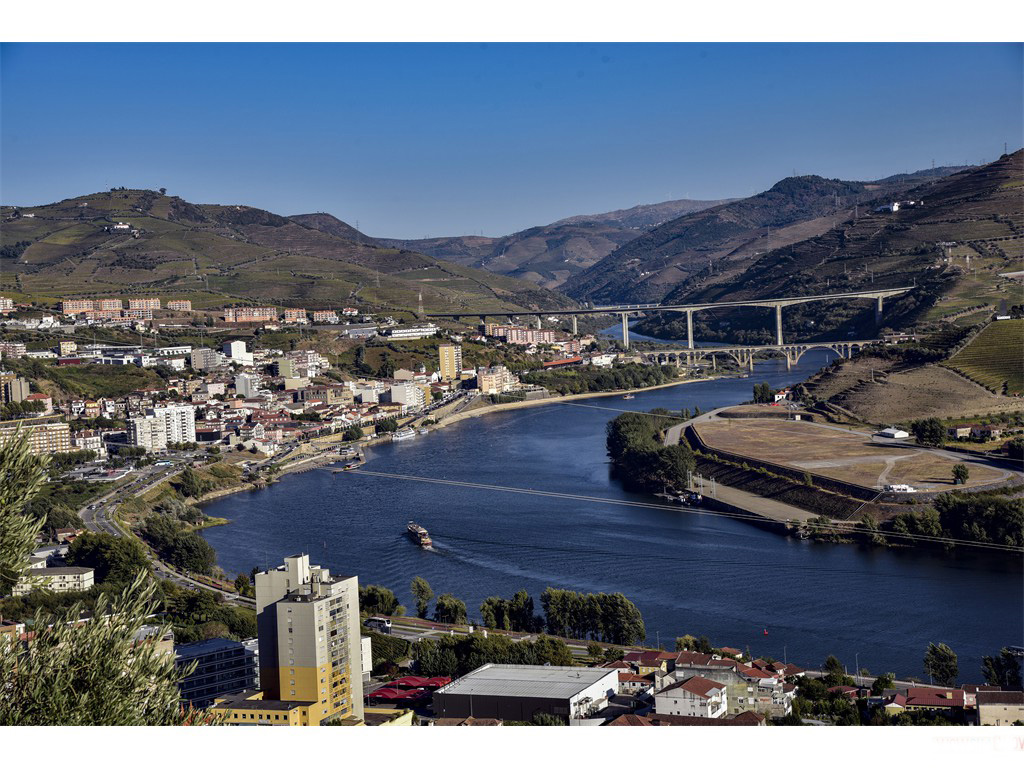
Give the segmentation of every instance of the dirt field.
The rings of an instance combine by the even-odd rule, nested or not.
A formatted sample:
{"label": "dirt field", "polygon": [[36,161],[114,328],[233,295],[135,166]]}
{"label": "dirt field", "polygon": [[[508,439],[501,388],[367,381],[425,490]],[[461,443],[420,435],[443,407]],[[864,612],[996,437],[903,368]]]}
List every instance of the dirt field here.
{"label": "dirt field", "polygon": [[936,491],[953,489],[952,466],[959,462],[968,463],[971,473],[966,487],[985,485],[1009,478],[1010,472],[974,463],[948,453],[922,450],[911,444],[882,444],[873,442],[870,435],[834,426],[769,419],[712,419],[695,424],[702,438],[708,445],[728,452],[775,463],[827,477],[871,488],[904,483],[921,490]]}
{"label": "dirt field", "polygon": [[875,385],[867,381],[835,396],[832,402],[857,414],[865,423],[879,424],[931,417],[943,419],[1012,412],[1024,409],[1024,399],[995,395],[954,372],[937,365],[927,365],[922,367],[888,374],[885,378],[877,377]]}

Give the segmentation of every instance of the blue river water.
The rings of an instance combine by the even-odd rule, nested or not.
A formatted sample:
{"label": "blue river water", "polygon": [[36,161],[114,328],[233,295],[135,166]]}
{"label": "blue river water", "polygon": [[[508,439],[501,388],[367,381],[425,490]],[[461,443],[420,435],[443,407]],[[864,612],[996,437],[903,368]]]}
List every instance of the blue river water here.
{"label": "blue river water", "polygon": [[[465,600],[472,618],[485,597],[527,589],[537,601],[545,586],[624,593],[643,613],[651,642],[671,648],[676,635],[707,635],[714,644],[738,647],[808,666],[818,666],[830,652],[849,666],[923,677],[922,658],[929,641],[948,643],[960,656],[961,680],[980,681],[980,656],[1024,639],[1024,586],[1020,561],[980,551],[954,553],[882,549],[799,541],[736,520],[667,508],[639,507],[344,473],[324,469],[286,477],[266,489],[229,496],[210,504],[206,512],[232,521],[203,533],[218,552],[219,564],[230,574],[278,565],[285,555],[303,551],[332,570],[393,589],[407,607],[413,604],[408,585],[415,575],[428,579],[436,595],[448,591]],[[604,446],[605,425],[618,411],[699,406],[703,410],[750,400],[752,386],[762,380],[779,387],[798,382],[829,360],[833,353],[817,349],[788,372],[783,361],[759,362],[750,377],[690,383],[637,394],[633,401],[604,397],[496,413],[467,420],[408,441],[369,448],[365,470],[582,495],[613,501],[658,501],[624,491],[610,473]],[[409,519],[424,524],[435,541],[435,551],[419,550],[404,533]]]}

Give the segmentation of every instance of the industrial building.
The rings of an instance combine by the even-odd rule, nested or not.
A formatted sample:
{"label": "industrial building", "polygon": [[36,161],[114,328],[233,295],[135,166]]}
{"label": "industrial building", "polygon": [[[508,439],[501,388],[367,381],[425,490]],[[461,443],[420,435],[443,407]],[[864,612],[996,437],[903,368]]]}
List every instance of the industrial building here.
{"label": "industrial building", "polygon": [[529,721],[539,712],[566,718],[570,721],[587,718],[606,706],[610,697],[616,694],[618,683],[618,670],[607,668],[487,664],[436,691],[433,696],[433,709],[438,718],[491,718],[516,721]]}

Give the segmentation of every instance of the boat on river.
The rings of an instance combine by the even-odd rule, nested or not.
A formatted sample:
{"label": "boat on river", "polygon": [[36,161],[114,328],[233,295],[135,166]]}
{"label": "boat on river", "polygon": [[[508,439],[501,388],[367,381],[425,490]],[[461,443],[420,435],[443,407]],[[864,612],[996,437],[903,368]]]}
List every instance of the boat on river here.
{"label": "boat on river", "polygon": [[407,531],[411,538],[422,548],[432,548],[432,541],[426,529],[413,521],[410,521],[407,526]]}
{"label": "boat on river", "polygon": [[412,428],[406,427],[393,433],[391,439],[393,441],[402,441],[412,439],[416,436],[416,432]]}
{"label": "boat on river", "polygon": [[633,394],[625,394],[622,399],[626,400],[630,400],[635,399],[635,395]]}

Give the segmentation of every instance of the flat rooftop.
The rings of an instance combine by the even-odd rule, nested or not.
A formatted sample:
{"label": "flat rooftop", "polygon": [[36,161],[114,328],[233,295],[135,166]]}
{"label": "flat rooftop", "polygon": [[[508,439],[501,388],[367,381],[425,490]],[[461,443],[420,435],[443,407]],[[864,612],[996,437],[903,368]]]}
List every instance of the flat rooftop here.
{"label": "flat rooftop", "polygon": [[617,687],[617,669],[552,666],[488,664],[439,689],[436,694],[568,699],[601,680],[607,678],[611,687]]}

